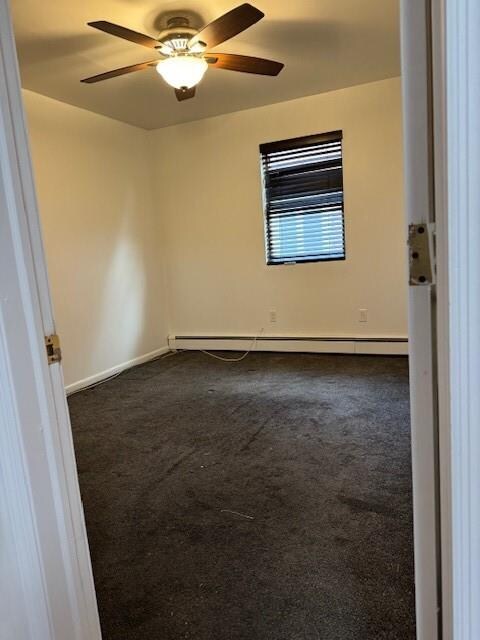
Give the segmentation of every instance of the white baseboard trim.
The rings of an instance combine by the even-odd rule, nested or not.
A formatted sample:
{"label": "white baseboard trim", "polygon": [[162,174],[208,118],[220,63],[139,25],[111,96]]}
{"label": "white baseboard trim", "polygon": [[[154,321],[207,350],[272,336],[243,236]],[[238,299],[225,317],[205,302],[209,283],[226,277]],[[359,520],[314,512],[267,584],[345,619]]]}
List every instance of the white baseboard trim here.
{"label": "white baseboard trim", "polygon": [[[374,337],[370,338],[360,337],[303,337],[261,336],[251,350],[260,351],[281,352],[327,353],[346,354],[399,355],[408,355],[408,338]],[[169,348],[173,350],[222,350],[245,351],[252,348],[253,336],[173,336],[168,337]]]}
{"label": "white baseboard trim", "polygon": [[66,386],[65,389],[67,395],[106,379],[123,371],[143,363],[147,362],[167,353],[171,350],[169,346],[165,346],[143,355],[135,358],[83,379]]}

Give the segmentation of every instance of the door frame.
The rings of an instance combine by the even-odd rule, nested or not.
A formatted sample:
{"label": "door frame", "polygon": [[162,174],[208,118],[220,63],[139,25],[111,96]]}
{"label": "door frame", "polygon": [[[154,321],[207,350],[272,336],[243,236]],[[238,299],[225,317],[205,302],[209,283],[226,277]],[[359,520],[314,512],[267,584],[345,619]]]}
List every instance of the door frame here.
{"label": "door frame", "polygon": [[[416,627],[418,640],[441,639],[441,620],[439,615],[441,595],[440,517],[438,445],[438,382],[435,339],[437,328],[435,285],[426,284],[421,286],[410,286],[408,296],[409,326],[409,350],[413,508],[415,576]],[[401,0],[401,25],[402,93],[403,100],[405,211],[408,225],[435,225],[437,214],[435,191],[436,177],[435,173],[434,148],[433,59],[432,49],[433,31],[430,0]]]}
{"label": "door frame", "polygon": [[[480,637],[480,480],[480,430],[478,426],[480,411],[480,110],[480,4],[477,0],[401,0],[404,46],[414,76],[420,76],[418,67],[424,63],[414,32],[422,13],[426,11],[425,25],[430,29],[432,166],[433,192],[436,227],[436,283],[433,308],[436,324],[433,347],[437,370],[436,390],[437,450],[436,494],[437,498],[437,587],[438,627],[433,634],[426,621],[432,620],[432,580],[427,580],[417,597],[417,605],[426,605],[426,610],[417,611],[418,640],[475,640]],[[410,76],[410,101],[414,121],[424,105],[424,87]],[[410,173],[409,178],[414,188],[421,188],[427,177],[421,169]],[[420,572],[425,569],[425,556],[416,557],[416,587]],[[410,206],[421,210],[423,200],[414,198]],[[412,413],[419,407],[413,399]],[[416,133],[421,137],[424,132],[421,127]],[[429,541],[425,536],[422,546]]]}
{"label": "door frame", "polygon": [[[14,38],[7,0],[0,0],[0,267],[0,413],[0,501],[6,521],[10,558],[0,557],[0,567],[8,566],[17,594],[5,619],[15,625],[15,640],[100,640],[101,636],[61,366],[46,364],[44,336],[55,332],[21,96]],[[434,570],[441,575],[437,599],[426,599],[427,618],[433,619],[432,602],[441,607],[440,630],[429,636],[420,622],[418,640],[475,640],[480,637],[480,513],[478,498],[480,486],[480,436],[477,424],[480,413],[480,288],[477,281],[480,270],[480,151],[480,83],[475,61],[480,60],[480,3],[476,0],[432,0],[432,94],[434,106],[434,189],[437,229],[437,292],[436,303],[437,335],[433,350],[439,365],[436,405],[426,409],[438,412],[438,472],[440,555],[435,555]],[[418,394],[413,399],[413,410],[422,413],[426,399]],[[428,484],[424,502],[435,501],[435,491]],[[416,559],[417,584],[424,551]],[[425,0],[402,0],[402,7],[418,3]],[[406,36],[416,26],[404,20]]]}

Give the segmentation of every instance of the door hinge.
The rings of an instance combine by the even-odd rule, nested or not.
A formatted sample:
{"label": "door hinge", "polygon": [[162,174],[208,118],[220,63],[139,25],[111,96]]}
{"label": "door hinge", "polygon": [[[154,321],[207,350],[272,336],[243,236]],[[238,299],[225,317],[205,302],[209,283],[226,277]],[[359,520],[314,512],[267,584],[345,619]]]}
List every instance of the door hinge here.
{"label": "door hinge", "polygon": [[62,356],[59,337],[57,334],[52,334],[54,335],[45,336],[45,345],[47,354],[48,364],[50,365],[56,363],[61,362]]}
{"label": "door hinge", "polygon": [[435,284],[435,274],[436,270],[435,261],[435,223],[421,223],[419,224],[410,224],[408,236],[409,260],[409,282],[410,286],[422,286]]}

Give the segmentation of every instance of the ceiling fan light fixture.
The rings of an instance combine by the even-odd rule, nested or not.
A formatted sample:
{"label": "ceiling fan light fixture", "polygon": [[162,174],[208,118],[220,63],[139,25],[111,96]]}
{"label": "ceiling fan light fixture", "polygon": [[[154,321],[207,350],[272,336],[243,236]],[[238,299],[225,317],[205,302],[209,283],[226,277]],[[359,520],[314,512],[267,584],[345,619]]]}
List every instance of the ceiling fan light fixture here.
{"label": "ceiling fan light fixture", "polygon": [[176,89],[191,88],[197,85],[203,77],[208,67],[207,62],[202,58],[192,55],[180,55],[161,60],[156,66],[157,71],[168,84]]}

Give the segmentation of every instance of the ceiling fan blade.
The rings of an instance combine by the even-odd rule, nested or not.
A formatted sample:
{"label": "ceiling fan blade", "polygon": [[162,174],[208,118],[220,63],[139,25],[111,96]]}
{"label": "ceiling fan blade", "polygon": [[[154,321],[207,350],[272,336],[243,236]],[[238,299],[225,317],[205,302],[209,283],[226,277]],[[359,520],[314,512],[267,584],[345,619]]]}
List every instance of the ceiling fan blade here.
{"label": "ceiling fan blade", "polygon": [[191,47],[198,42],[203,42],[210,48],[222,43],[243,31],[257,22],[264,17],[264,13],[260,11],[248,3],[244,3],[215,20],[207,25],[189,41],[188,46]]}
{"label": "ceiling fan blade", "polygon": [[143,46],[150,48],[155,48],[159,46],[159,42],[153,38],[107,21],[97,21],[93,22],[89,22],[87,25],[107,33]]}
{"label": "ceiling fan blade", "polygon": [[218,68],[235,71],[256,74],[272,76],[277,76],[283,68],[284,64],[274,61],[254,57],[232,54],[218,53],[205,53],[205,59],[209,65]]}
{"label": "ceiling fan blade", "polygon": [[152,63],[157,63],[158,59],[149,61],[121,68],[116,69],[108,72],[103,73],[81,80],[82,83],[94,83],[111,78],[122,75],[145,69],[152,65]]}
{"label": "ceiling fan blade", "polygon": [[185,89],[175,89],[175,93],[178,101],[183,101],[194,97],[195,93],[196,87],[191,87],[193,88]]}

